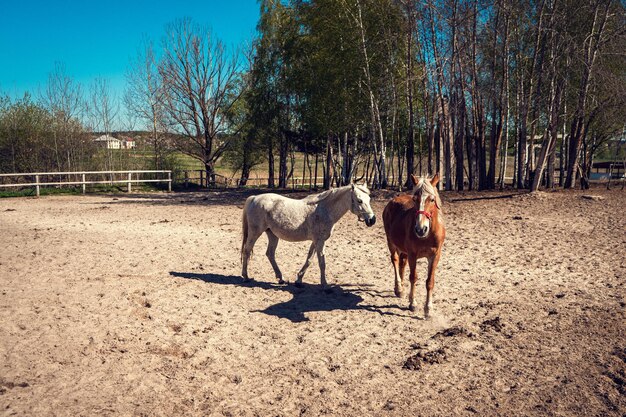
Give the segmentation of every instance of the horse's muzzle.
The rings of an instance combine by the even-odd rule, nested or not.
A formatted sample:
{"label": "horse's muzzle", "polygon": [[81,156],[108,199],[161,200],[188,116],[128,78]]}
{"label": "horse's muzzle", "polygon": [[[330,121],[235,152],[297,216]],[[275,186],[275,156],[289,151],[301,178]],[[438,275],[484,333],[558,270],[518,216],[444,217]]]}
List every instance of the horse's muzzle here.
{"label": "horse's muzzle", "polygon": [[426,238],[428,235],[429,231],[429,227],[427,226],[423,227],[417,226],[415,228],[415,232],[416,236],[420,239]]}
{"label": "horse's muzzle", "polygon": [[375,215],[370,218],[364,218],[364,221],[367,226],[370,227],[374,225],[376,221],[376,217]]}

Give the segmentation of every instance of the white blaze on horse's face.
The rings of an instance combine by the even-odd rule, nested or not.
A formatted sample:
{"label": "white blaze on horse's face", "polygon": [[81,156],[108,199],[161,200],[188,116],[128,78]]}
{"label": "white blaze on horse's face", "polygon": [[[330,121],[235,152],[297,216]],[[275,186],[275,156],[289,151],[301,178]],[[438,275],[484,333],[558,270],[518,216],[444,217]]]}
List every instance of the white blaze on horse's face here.
{"label": "white blaze on horse's face", "polygon": [[434,196],[425,191],[420,181],[415,188],[416,190],[413,196],[417,209],[415,213],[416,219],[414,230],[415,234],[420,239],[427,238],[432,228],[431,223],[432,214],[436,205]]}
{"label": "white blaze on horse's face", "polygon": [[375,224],[376,218],[374,213],[370,205],[370,200],[369,191],[366,186],[352,184],[352,199],[351,212],[356,215],[360,221],[364,221],[369,228]]}
{"label": "white blaze on horse's face", "polygon": [[425,238],[428,234],[430,230],[430,219],[424,214],[425,210],[426,200],[429,197],[423,192],[419,200],[420,202],[417,217],[415,230],[418,237]]}

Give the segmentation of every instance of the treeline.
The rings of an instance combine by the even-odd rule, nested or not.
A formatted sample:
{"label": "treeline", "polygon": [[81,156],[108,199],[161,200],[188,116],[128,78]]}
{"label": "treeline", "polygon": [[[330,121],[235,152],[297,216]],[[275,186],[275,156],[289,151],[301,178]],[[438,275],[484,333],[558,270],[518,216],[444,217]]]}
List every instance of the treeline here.
{"label": "treeline", "polygon": [[[15,99],[0,95],[0,172],[7,173],[79,171],[98,169],[110,169],[112,157],[99,157],[91,132],[96,131],[102,110],[101,104],[96,102],[103,100],[110,106],[106,111],[111,113],[112,101],[104,80],[96,80],[88,91],[69,76],[62,64],[57,64],[50,73],[46,84],[40,87],[38,91],[25,93],[23,97]],[[105,87],[99,91],[97,87]]]}
{"label": "treeline", "polygon": [[25,172],[40,172],[77,171],[87,169],[86,165],[93,156],[96,150],[92,141],[88,140],[85,130],[81,123],[70,114],[59,111],[54,111],[35,101],[27,94],[23,98],[13,101],[6,97],[0,97],[0,172],[8,173]]}
{"label": "treeline", "polygon": [[[102,78],[95,79],[86,88],[67,74],[65,67],[57,63],[49,75],[47,82],[36,91],[26,93],[20,98],[12,98],[7,95],[0,95],[0,173],[100,171],[139,169],[171,169],[171,153],[159,149],[158,157],[153,155],[152,136],[135,131],[134,119],[123,120],[121,116],[123,109],[121,102],[111,89],[107,80]],[[143,145],[149,146],[147,157],[136,152],[119,151],[94,142],[96,136],[119,134],[141,139]],[[125,127],[127,132],[119,132],[120,127]]]}
{"label": "treeline", "polygon": [[[146,152],[141,149],[125,150],[107,149],[102,142],[98,143],[94,141],[95,137],[105,134],[94,129],[82,119],[83,115],[74,116],[64,111],[54,111],[41,101],[27,94],[21,98],[13,100],[7,97],[0,97],[0,173],[67,172],[155,169],[155,159],[151,151]],[[126,132],[125,137],[141,138],[140,132]],[[161,158],[166,165],[162,169],[171,169],[171,159]],[[122,132],[113,133],[121,138]]]}
{"label": "treeline", "polygon": [[262,1],[258,36],[244,100],[248,111],[244,139],[237,150],[244,184],[251,167],[265,157],[269,162],[269,185],[285,186],[294,149],[317,155],[322,152],[325,186],[347,183],[358,170],[375,188],[406,183],[410,172],[426,173],[443,172],[445,189],[492,189],[502,185],[507,171],[507,154],[514,156],[514,184],[519,188],[556,187],[555,171],[560,171],[558,185],[571,188],[579,177],[586,187],[594,154],[602,144],[622,134],[626,115],[625,24],[623,3],[610,0],[575,1],[567,0],[507,0],[487,2],[479,0],[407,1],[379,0],[319,0],[311,1]]}

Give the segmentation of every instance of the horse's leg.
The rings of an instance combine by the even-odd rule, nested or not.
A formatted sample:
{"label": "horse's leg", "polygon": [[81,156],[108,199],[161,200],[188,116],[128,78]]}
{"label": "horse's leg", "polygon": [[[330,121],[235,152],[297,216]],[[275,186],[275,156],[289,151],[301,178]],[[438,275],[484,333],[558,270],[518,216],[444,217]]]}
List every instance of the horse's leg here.
{"label": "horse's leg", "polygon": [[435,280],[435,271],[439,261],[441,254],[441,249],[436,254],[436,255],[428,259],[428,277],[426,281],[426,291],[427,289],[426,299],[424,307],[424,314],[427,319],[430,314],[432,307],[432,293],[434,288]]}
{"label": "horse's leg", "polygon": [[276,262],[275,256],[276,250],[279,240],[279,239],[269,228],[266,232],[268,239],[268,245],[267,249],[266,254],[270,262],[275,273],[275,275],[278,280],[279,284],[283,284],[284,283],[281,272]]}
{"label": "horse's leg", "polygon": [[248,272],[247,268],[249,259],[253,251],[253,248],[257,240],[263,232],[249,226],[248,235],[245,243],[243,249],[242,264],[242,276],[245,280],[249,280]]}
{"label": "horse's leg", "polygon": [[397,297],[403,297],[402,286],[402,276],[399,272],[399,268],[400,258],[399,252],[395,249],[390,248],[391,254],[391,261],[393,266],[394,272],[394,292]]}
{"label": "horse's leg", "polygon": [[312,242],[310,246],[306,261],[297,275],[297,279],[295,285],[299,287],[302,285],[302,280],[305,273],[309,266],[315,252],[315,246],[316,248],[315,242]]}
{"label": "horse's leg", "polygon": [[407,254],[400,252],[399,267],[399,271],[400,284],[401,292],[402,294],[403,283],[404,279],[405,269],[406,268],[408,259]]}
{"label": "horse's leg", "polygon": [[325,242],[324,240],[320,240],[315,243],[320,271],[321,283],[323,289],[327,289],[327,283],[325,273],[325,255],[324,250]]}
{"label": "horse's leg", "polygon": [[388,239],[387,241],[389,250],[391,255],[391,260],[394,271],[394,292],[397,297],[403,297],[403,278],[404,268],[406,264],[406,255],[401,253],[397,247]]}
{"label": "horse's leg", "polygon": [[404,253],[400,252],[400,270],[399,268],[400,276],[400,284],[402,285],[404,282],[404,270],[406,269],[406,265],[409,259],[406,253]]}
{"label": "horse's leg", "polygon": [[409,297],[409,308],[412,312],[416,311],[415,300],[415,292],[417,277],[416,269],[417,257],[414,255],[408,255],[409,273],[410,286]]}

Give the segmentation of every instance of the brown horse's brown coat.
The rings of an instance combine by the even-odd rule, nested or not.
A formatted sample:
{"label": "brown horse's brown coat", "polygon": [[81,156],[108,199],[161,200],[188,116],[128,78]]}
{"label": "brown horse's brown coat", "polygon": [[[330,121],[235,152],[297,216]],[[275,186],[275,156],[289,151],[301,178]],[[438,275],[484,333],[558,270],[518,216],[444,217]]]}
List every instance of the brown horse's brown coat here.
{"label": "brown horse's brown coat", "polygon": [[[445,238],[445,229],[439,207],[436,199],[430,199],[425,203],[424,210],[431,215],[429,232],[425,238],[418,238],[415,231],[419,203],[423,189],[418,189],[415,193],[400,195],[392,199],[386,206],[383,212],[383,221],[395,274],[395,294],[399,297],[403,296],[402,288],[405,267],[408,261],[409,267],[410,290],[409,297],[409,308],[415,312],[415,285],[417,280],[416,267],[417,258],[428,258],[428,276],[426,282],[427,295],[423,313],[428,317],[432,304],[432,293],[434,286],[435,271],[441,255],[442,246]],[[439,180],[439,175],[435,175],[430,181],[434,187]],[[413,184],[417,185],[419,180],[412,175]]]}

